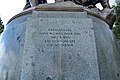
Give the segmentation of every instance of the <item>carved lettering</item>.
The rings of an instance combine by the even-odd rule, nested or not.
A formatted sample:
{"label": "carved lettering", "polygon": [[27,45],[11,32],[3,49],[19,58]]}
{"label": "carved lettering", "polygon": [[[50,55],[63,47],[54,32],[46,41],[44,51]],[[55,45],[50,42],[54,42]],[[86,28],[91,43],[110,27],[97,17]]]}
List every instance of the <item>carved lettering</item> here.
{"label": "carved lettering", "polygon": [[74,35],[77,36],[81,35],[81,33],[78,33],[74,31],[71,30],[73,29],[68,29],[56,28],[52,28],[54,29],[50,28],[44,31],[39,33],[41,35],[45,35],[49,36],[49,38],[43,41],[45,42],[47,46],[58,46],[69,47],[73,47],[76,42],[76,41],[73,37]]}

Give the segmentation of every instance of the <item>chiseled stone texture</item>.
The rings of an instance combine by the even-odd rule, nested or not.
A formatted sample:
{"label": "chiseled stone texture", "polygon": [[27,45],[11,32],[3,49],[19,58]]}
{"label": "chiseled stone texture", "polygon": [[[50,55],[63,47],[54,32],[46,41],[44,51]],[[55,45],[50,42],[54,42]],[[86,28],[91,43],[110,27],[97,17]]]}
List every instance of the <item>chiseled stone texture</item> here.
{"label": "chiseled stone texture", "polygon": [[101,20],[97,18],[90,16],[88,17],[90,18],[94,21],[93,22],[95,37],[96,45],[98,57],[97,56],[98,60],[99,67],[100,79],[103,80],[120,80],[120,52],[119,54],[118,50],[115,37],[114,37],[113,33],[109,28],[108,24]]}
{"label": "chiseled stone texture", "polygon": [[[99,19],[89,15],[88,16],[86,12],[74,12],[54,11],[33,11],[33,13],[19,17],[13,20],[8,24],[7,25],[6,29],[2,35],[0,41],[0,80],[120,80],[120,54],[117,47],[116,40],[114,36],[107,23]],[[59,30],[62,28],[64,30]],[[74,32],[74,35],[70,35],[73,34]],[[57,33],[57,35],[54,34]]]}
{"label": "chiseled stone texture", "polygon": [[[25,39],[25,43],[23,57],[23,63],[22,67],[21,80],[67,80],[100,80],[99,75],[98,64],[97,59],[97,55],[95,41],[94,33],[93,29],[93,25],[92,20],[88,18],[84,19],[74,18],[38,18],[34,19],[30,18],[27,23],[26,34]],[[65,40],[68,40],[68,42],[65,42]]]}
{"label": "chiseled stone texture", "polygon": [[32,18],[87,18],[87,12],[71,12],[57,11],[33,11]]}
{"label": "chiseled stone texture", "polygon": [[117,41],[117,46],[120,53],[120,40]]}
{"label": "chiseled stone texture", "polygon": [[22,56],[24,49],[23,51],[24,47],[25,34],[26,30],[26,21],[29,16],[30,18],[30,15],[25,15],[27,16],[23,16],[18,18],[14,20],[10,23],[7,26],[5,30],[0,39],[0,64],[3,64],[1,65],[0,66],[1,66],[0,73],[0,78],[1,76],[0,80],[20,80],[21,74],[21,68]]}

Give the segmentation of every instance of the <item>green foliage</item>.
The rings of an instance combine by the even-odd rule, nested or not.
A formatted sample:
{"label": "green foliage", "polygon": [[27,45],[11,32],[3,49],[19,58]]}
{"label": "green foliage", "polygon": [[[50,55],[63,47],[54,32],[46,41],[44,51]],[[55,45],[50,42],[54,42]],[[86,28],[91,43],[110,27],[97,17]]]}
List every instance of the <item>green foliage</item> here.
{"label": "green foliage", "polygon": [[0,17],[0,34],[3,32],[4,28],[3,22],[2,21]]}
{"label": "green foliage", "polygon": [[120,2],[117,2],[117,6],[115,6],[115,9],[117,14],[115,23],[115,27],[113,27],[113,31],[115,34],[118,40],[119,38],[120,40]]}

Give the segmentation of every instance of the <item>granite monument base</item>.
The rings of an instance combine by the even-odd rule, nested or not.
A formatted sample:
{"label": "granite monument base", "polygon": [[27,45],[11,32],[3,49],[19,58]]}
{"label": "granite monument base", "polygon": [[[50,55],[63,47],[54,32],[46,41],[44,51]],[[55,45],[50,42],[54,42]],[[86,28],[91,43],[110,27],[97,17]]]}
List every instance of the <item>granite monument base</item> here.
{"label": "granite monument base", "polygon": [[30,13],[22,16],[20,15],[16,18],[11,20],[7,25],[5,32],[4,32],[0,41],[1,42],[0,49],[0,80],[119,80],[120,78],[120,62],[120,56],[117,48],[115,42],[112,31],[109,29],[109,25],[106,22],[99,18],[93,15],[89,15],[87,11],[74,12],[70,11],[40,11],[34,10]]}

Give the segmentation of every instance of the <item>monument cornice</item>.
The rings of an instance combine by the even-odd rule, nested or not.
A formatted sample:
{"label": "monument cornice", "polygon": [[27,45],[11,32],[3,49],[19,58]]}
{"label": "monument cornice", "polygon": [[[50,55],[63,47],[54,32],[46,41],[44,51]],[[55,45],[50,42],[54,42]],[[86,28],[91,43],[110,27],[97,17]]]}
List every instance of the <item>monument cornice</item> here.
{"label": "monument cornice", "polygon": [[34,11],[60,11],[73,12],[82,12],[86,11],[88,15],[90,15],[98,18],[104,21],[109,25],[107,21],[105,20],[107,19],[105,19],[101,16],[94,12],[93,12],[89,9],[82,6],[70,6],[72,7],[68,6],[61,6],[47,5],[37,5],[39,6],[32,7],[25,10],[17,14],[10,19],[7,24],[11,22],[13,20],[19,17],[24,15],[31,14],[33,10]]}

